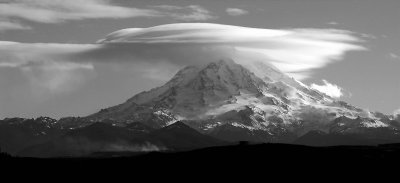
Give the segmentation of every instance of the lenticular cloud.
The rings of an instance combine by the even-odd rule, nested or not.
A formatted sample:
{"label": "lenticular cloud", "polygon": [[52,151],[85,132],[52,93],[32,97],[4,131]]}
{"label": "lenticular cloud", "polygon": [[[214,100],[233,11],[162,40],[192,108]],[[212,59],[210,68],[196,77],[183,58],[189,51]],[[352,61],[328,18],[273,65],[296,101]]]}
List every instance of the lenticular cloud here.
{"label": "lenticular cloud", "polygon": [[[285,72],[299,79],[303,79],[309,76],[311,70],[323,67],[332,62],[340,60],[347,51],[366,50],[363,46],[358,45],[361,41],[354,32],[344,30],[328,29],[269,29],[251,28],[235,26],[203,23],[187,23],[183,24],[170,24],[147,28],[137,28],[125,29],[111,33],[104,39],[98,41],[98,43],[104,44],[104,47],[113,50],[110,55],[117,53],[120,55],[126,55],[117,52],[131,50],[129,54],[133,57],[139,57],[138,60],[156,59],[155,53],[165,57],[156,60],[167,60],[168,62],[180,64],[195,62],[207,62],[207,60],[200,60],[207,58],[229,57],[237,60],[241,58],[249,58],[249,55],[253,55],[253,59],[270,63]],[[188,53],[193,53],[190,60],[183,60]],[[175,60],[169,59],[172,53]],[[143,51],[148,53],[152,55],[146,55]],[[138,49],[142,53],[136,53]],[[115,48],[121,48],[119,51]]]}
{"label": "lenticular cloud", "polygon": [[[340,61],[345,54],[350,51],[365,50],[360,44],[363,40],[359,38],[357,33],[345,30],[327,29],[268,29],[241,27],[237,26],[202,23],[182,23],[178,24],[169,24],[146,28],[132,28],[120,30],[112,33],[100,40],[95,44],[70,44],[48,43],[21,43],[0,41],[0,67],[7,67],[20,68],[24,70],[32,70],[32,68],[47,68],[45,69],[34,69],[38,72],[52,73],[58,79],[52,82],[52,86],[64,85],[70,78],[76,76],[71,72],[78,67],[87,72],[95,72],[95,67],[91,66],[97,63],[116,64],[123,63],[134,64],[136,69],[142,71],[151,70],[150,78],[161,78],[168,79],[168,77],[153,75],[160,73],[171,73],[184,66],[189,65],[202,64],[228,58],[234,60],[238,63],[246,64],[253,61],[262,62],[272,65],[284,72],[299,80],[309,77],[314,69],[321,68],[334,61]],[[50,68],[65,68],[62,77],[57,77],[59,72],[53,72]],[[39,73],[34,75],[44,75]],[[39,77],[37,82],[41,82]],[[165,72],[166,68],[170,70]]]}
{"label": "lenticular cloud", "polygon": [[[0,66],[12,65],[29,62],[42,62],[43,60],[94,63],[99,62],[116,63],[121,62],[144,63],[149,64],[162,62],[171,64],[180,67],[188,65],[215,61],[219,59],[230,58],[240,62],[260,61],[267,62],[298,79],[303,79],[309,76],[312,70],[323,67],[334,61],[340,61],[347,51],[364,50],[366,49],[358,44],[362,41],[358,38],[356,33],[344,30],[328,29],[271,29],[251,28],[227,25],[200,23],[183,23],[162,25],[148,28],[133,28],[120,30],[110,34],[96,44],[70,44],[66,45],[60,44],[21,43],[5,44],[0,44],[0,58],[7,57],[0,60]],[[57,49],[65,47],[69,49]]]}

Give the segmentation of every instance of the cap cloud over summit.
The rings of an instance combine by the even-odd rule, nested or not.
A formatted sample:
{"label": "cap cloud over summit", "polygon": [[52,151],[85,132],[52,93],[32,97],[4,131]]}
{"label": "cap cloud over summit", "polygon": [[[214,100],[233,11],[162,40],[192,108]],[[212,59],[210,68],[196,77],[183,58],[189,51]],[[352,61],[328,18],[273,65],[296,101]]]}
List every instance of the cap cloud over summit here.
{"label": "cap cloud over summit", "polygon": [[309,76],[311,70],[323,67],[327,64],[339,60],[346,52],[354,50],[364,50],[365,48],[359,45],[361,39],[357,37],[357,34],[349,31],[329,29],[264,29],[215,24],[195,23],[170,24],[147,28],[125,29],[109,34],[105,39],[98,41],[102,44],[90,44],[86,45],[76,44],[16,43],[1,42],[0,47],[1,59],[0,66],[27,67],[32,63],[36,65],[46,64],[43,59],[53,63],[66,62],[93,63],[100,62],[112,64],[121,62],[128,63],[139,63],[139,67],[149,67],[148,64],[164,62],[173,65],[176,69],[188,65],[213,61],[223,58],[231,58],[245,62],[253,60],[261,60],[272,64],[284,72],[288,73],[298,79],[303,79]]}
{"label": "cap cloud over summit", "polygon": [[[106,38],[98,41],[106,45],[101,50],[111,57],[116,54],[128,57],[138,57],[138,60],[153,61],[157,62],[164,61],[180,65],[187,65],[219,60],[215,58],[231,58],[237,60],[250,61],[252,60],[243,60],[244,57],[248,58],[258,56],[254,59],[270,63],[287,73],[291,74],[298,79],[302,79],[308,77],[310,70],[323,67],[328,63],[339,60],[346,52],[354,50],[364,50],[365,48],[359,45],[362,40],[353,32],[343,30],[327,29],[269,29],[251,28],[227,25],[200,23],[188,23],[184,24],[170,24],[147,28],[139,28],[125,29],[109,34]],[[137,50],[138,53],[132,52],[124,52],[120,50]]]}
{"label": "cap cloud over summit", "polygon": [[[88,82],[95,82],[99,80],[107,80],[110,73],[118,73],[142,79],[142,82],[153,82],[159,83],[167,81],[178,70],[188,65],[201,65],[223,59],[234,59],[237,63],[244,65],[254,62],[261,62],[270,65],[299,80],[312,76],[313,69],[321,68],[332,62],[339,61],[348,51],[365,50],[361,45],[362,41],[358,34],[350,31],[331,29],[272,29],[252,28],[228,25],[204,23],[181,23],[179,24],[169,24],[146,28],[125,29],[111,33],[96,44],[31,43],[0,42],[0,68],[13,68],[13,70],[20,70],[29,82],[23,85],[24,91],[32,91],[41,94],[40,100],[54,96],[64,95],[78,90],[82,87],[87,87]],[[69,90],[58,90],[53,86],[62,86]],[[54,68],[63,71],[57,73]],[[51,80],[44,76],[51,76]],[[75,81],[81,81],[78,85]]]}

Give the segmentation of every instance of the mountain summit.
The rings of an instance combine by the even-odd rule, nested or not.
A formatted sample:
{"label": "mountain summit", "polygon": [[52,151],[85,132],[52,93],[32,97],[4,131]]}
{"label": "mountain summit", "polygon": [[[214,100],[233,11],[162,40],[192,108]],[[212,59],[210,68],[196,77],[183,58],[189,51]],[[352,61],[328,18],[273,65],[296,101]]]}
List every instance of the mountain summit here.
{"label": "mountain summit", "polygon": [[[232,110],[240,110],[251,104],[252,106],[275,108],[282,111],[287,111],[293,101],[294,95],[299,94],[294,98],[299,99],[304,93],[297,93],[295,88],[281,81],[276,81],[265,75],[262,79],[246,68],[236,63],[232,60],[222,60],[202,66],[189,66],[182,69],[168,82],[164,85],[136,95],[120,105],[103,110],[89,117],[97,121],[101,121],[106,119],[110,119],[122,122],[146,121],[153,127],[161,127],[169,124],[179,119],[194,120],[205,119],[209,119],[217,115],[223,114]],[[312,97],[308,96],[306,98],[312,100]]]}
{"label": "mountain summit", "polygon": [[[357,126],[357,128],[388,127],[385,123],[371,113],[334,99],[309,87],[281,72],[274,67],[261,62],[254,62],[243,65],[237,63],[233,60],[225,59],[199,66],[188,66],[178,71],[174,77],[162,86],[140,93],[129,99],[125,103],[105,109],[86,118],[90,121],[111,121],[121,126],[138,121],[154,128],[161,128],[180,121],[201,132],[212,134],[225,140],[242,133],[241,137],[247,140],[270,141],[281,136],[290,137],[295,138],[314,130],[328,132],[333,129],[354,128],[354,123],[337,123],[336,118],[345,117],[351,120],[358,120],[363,119],[361,123],[366,125]],[[251,136],[251,138],[244,138],[246,136]],[[380,126],[375,124],[385,124]]]}

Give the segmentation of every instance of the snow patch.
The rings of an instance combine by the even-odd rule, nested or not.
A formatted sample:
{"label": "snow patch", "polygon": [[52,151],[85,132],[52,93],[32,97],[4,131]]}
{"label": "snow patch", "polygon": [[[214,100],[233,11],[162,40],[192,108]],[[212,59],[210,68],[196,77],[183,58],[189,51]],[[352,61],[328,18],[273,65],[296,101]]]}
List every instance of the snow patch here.
{"label": "snow patch", "polygon": [[364,121],[361,123],[364,127],[371,128],[375,128],[388,127],[388,125],[382,122],[377,120],[378,121]]}

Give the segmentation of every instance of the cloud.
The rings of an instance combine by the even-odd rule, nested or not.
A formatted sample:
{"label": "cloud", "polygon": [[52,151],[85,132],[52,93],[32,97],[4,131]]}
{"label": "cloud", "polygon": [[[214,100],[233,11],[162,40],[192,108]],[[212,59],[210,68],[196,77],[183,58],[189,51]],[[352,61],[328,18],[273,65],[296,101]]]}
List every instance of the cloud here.
{"label": "cloud", "polygon": [[[163,5],[154,7],[147,9],[131,7],[125,7],[112,4],[110,0],[4,0],[0,1],[0,30],[21,29],[26,29],[30,27],[14,22],[17,20],[22,20],[43,23],[57,23],[72,20],[95,19],[100,19],[109,18],[114,19],[140,17],[170,17],[178,20],[189,21],[202,21],[217,18],[211,14],[211,12],[200,6],[196,5],[192,5],[184,7]],[[14,21],[7,21],[10,19]]]}
{"label": "cloud", "polygon": [[86,50],[95,48],[97,45],[71,44],[27,43],[8,42],[0,41],[0,67],[19,68],[29,81],[34,92],[41,95],[49,93],[62,93],[74,90],[80,86],[84,81],[92,76],[94,71],[94,67],[91,63],[83,61],[75,62],[71,57],[78,53]]}
{"label": "cloud", "polygon": [[0,33],[1,31],[12,30],[24,30],[31,29],[31,27],[24,25],[21,24],[17,22],[14,22],[3,20],[0,19]]}
{"label": "cloud", "polygon": [[157,16],[157,12],[151,10],[131,8],[123,7],[110,4],[110,1],[104,0],[70,0],[66,1],[62,0],[13,0],[0,3],[0,17],[19,18],[36,22],[47,23],[51,23],[62,22],[68,20],[75,20],[99,18],[127,18],[141,16]]}
{"label": "cloud", "polygon": [[326,128],[326,124],[330,122],[336,118],[336,113],[332,111],[328,108],[321,108],[317,106],[307,105],[309,106],[304,106],[294,112],[294,115],[301,120],[302,120],[303,132],[301,133],[306,133],[311,130],[329,130],[327,129]]}
{"label": "cloud", "polygon": [[[151,50],[154,52],[165,52],[159,48],[165,49],[170,51],[177,48],[185,50],[183,53],[175,52],[176,56],[192,52],[196,55],[204,50],[213,50],[207,55],[216,54],[220,57],[226,57],[235,58],[239,55],[251,54],[254,55],[258,53],[259,57],[255,59],[270,63],[284,72],[289,73],[297,79],[303,79],[309,77],[311,70],[321,68],[332,62],[341,60],[347,51],[365,50],[365,48],[357,44],[362,41],[356,34],[350,31],[333,29],[269,29],[251,28],[217,24],[195,23],[189,24],[172,24],[146,28],[142,28],[126,29],[109,34],[106,38],[98,41],[114,51],[111,54],[118,52],[116,48],[118,47],[122,50],[141,50],[142,52],[135,54],[144,57],[155,57],[153,52],[144,50]],[[189,56],[188,60],[195,60],[199,62],[205,62]],[[169,61],[174,63],[183,58],[175,58]],[[144,56],[147,53],[153,53],[150,55]],[[194,51],[189,48],[196,48]],[[164,57],[159,59],[168,59]],[[108,51],[104,49],[102,51]]]}
{"label": "cloud", "polygon": [[208,10],[201,6],[197,5],[192,5],[183,7],[181,6],[161,5],[157,5],[159,6],[150,6],[153,8],[163,10],[165,11],[162,14],[167,17],[171,17],[178,20],[189,21],[203,21],[217,18],[217,16],[212,15],[212,13]]}
{"label": "cloud", "polygon": [[72,91],[76,89],[92,76],[93,73],[89,73],[86,71],[93,71],[94,67],[90,64],[82,64],[63,62],[65,63],[53,62],[48,62],[50,63],[31,66],[25,66],[21,68],[22,72],[28,79],[34,92],[38,95],[41,95],[49,93],[55,94],[62,93],[66,93]]}
{"label": "cloud", "polygon": [[[233,58],[236,62],[244,64],[255,61],[271,64],[286,73],[298,79],[303,79],[311,76],[313,69],[321,68],[332,62],[339,61],[349,51],[366,49],[358,44],[362,41],[351,31],[331,29],[271,29],[251,28],[225,25],[202,23],[181,23],[156,26],[157,27],[124,29],[110,34],[96,44],[69,44],[0,42],[0,67],[6,67],[27,68],[31,67],[47,69],[35,69],[41,71],[49,73],[51,69],[58,70],[54,65],[58,63],[62,67],[81,67],[80,71],[85,70],[89,72],[96,69],[95,64],[99,63],[112,64],[124,63],[135,64],[135,70],[139,70],[149,78],[170,79],[166,76],[187,65],[202,64],[226,58]],[[60,75],[61,79],[47,83],[56,82],[60,84],[48,84],[49,88],[58,88],[52,86],[61,86],[63,82],[74,81]],[[326,82],[324,86],[318,88],[328,88],[333,91],[328,90],[334,96],[339,96],[338,91]],[[68,72],[71,77],[75,74],[70,70],[66,69],[64,73]],[[95,66],[91,68],[87,67],[88,63]],[[36,78],[47,78],[41,77],[36,74]]]}
{"label": "cloud", "polygon": [[394,112],[393,110],[393,116],[394,118],[393,119],[399,122],[400,122],[400,107],[398,110],[397,108]]}
{"label": "cloud", "polygon": [[326,23],[329,25],[338,25],[340,23],[333,21]]}
{"label": "cloud", "polygon": [[[65,62],[69,62],[71,61],[70,57],[78,53],[97,48],[100,46],[92,44],[69,44],[47,43],[23,43],[4,41],[0,41],[0,66],[5,67],[25,67],[37,65],[46,65],[52,62],[56,62],[60,63]],[[84,63],[85,61],[79,63]]]}
{"label": "cloud", "polygon": [[389,56],[390,58],[395,59],[400,59],[400,56],[394,53],[390,53]]}
{"label": "cloud", "polygon": [[227,8],[226,11],[227,14],[228,12],[228,15],[233,16],[238,16],[248,14],[249,12],[245,10],[237,8]]}
{"label": "cloud", "polygon": [[316,83],[311,84],[311,88],[321,92],[331,97],[336,98],[341,98],[339,97],[343,96],[342,88],[336,85],[332,84],[325,80],[323,80],[324,85],[320,85],[314,84]]}

